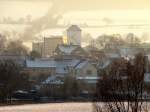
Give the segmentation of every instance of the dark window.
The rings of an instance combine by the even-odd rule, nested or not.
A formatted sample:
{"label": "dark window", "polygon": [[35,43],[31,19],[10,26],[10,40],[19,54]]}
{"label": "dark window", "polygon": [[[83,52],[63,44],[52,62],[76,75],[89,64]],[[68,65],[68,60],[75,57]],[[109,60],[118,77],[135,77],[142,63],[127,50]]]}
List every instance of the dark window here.
{"label": "dark window", "polygon": [[87,72],[85,72],[89,75],[93,73],[92,72],[91,70],[87,70]]}

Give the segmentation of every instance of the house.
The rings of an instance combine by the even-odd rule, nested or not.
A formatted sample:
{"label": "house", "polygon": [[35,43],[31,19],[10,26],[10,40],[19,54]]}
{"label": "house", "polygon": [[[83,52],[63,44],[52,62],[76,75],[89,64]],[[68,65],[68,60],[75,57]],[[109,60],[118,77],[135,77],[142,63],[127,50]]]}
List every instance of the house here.
{"label": "house", "polygon": [[27,60],[26,63],[26,69],[36,75],[39,73],[45,73],[52,74],[48,76],[64,77],[67,75],[71,75],[77,77],[77,78],[81,78],[81,77],[86,79],[86,77],[92,77],[92,80],[94,76],[95,77],[97,78],[97,71],[96,67],[92,65],[89,61],[83,60],[71,59],[73,60],[46,60],[48,61],[42,60],[37,60],[31,61],[33,60]]}
{"label": "house", "polygon": [[65,77],[67,75],[72,75],[73,67],[79,63],[80,61],[81,60],[73,59],[65,59],[61,60],[55,60],[56,67],[55,70],[55,75],[59,77]]}
{"label": "house", "polygon": [[96,90],[97,79],[98,81],[99,77],[97,75],[97,69],[89,62],[85,60],[69,60],[67,61],[59,61],[61,62],[56,61],[56,67],[55,72],[56,74],[52,76],[50,76],[45,80],[41,83],[41,91],[43,94],[47,94],[48,93],[52,95],[53,94],[58,94],[58,92],[59,90],[61,94],[63,92],[61,91],[60,91],[63,86],[63,85],[65,82],[65,78],[69,76],[70,77],[71,77],[77,81],[79,85],[78,84],[78,88],[81,90],[81,94],[82,93],[86,91],[89,94],[94,94]]}
{"label": "house", "polygon": [[[47,78],[49,77],[49,78],[54,76],[58,78],[63,78],[67,76],[68,75],[72,75],[70,76],[76,77],[77,80],[86,81],[84,82],[89,83],[96,84],[97,78],[97,70],[95,66],[90,63],[90,62],[86,60],[72,59],[65,59],[61,60],[49,59],[41,60],[43,59],[38,59],[36,60],[26,60],[26,66],[23,71],[29,74],[30,74],[30,78],[32,81],[36,81],[38,78],[42,78],[42,76],[48,80]],[[48,82],[47,80],[46,82]]]}
{"label": "house", "polygon": [[42,78],[47,78],[47,77],[52,75],[55,74],[55,67],[56,69],[55,62],[52,60],[42,60],[36,59],[38,60],[26,60],[25,65],[23,72],[27,73],[28,75],[29,73],[29,77],[30,81],[35,82],[43,80],[41,79],[45,80]]}
{"label": "house", "polygon": [[77,79],[80,79],[87,80],[87,83],[89,79],[90,81],[90,77],[93,81],[93,79],[97,79],[97,71],[96,67],[92,65],[92,64],[87,61],[82,61],[79,63],[74,67],[75,71],[75,75]]}
{"label": "house", "polygon": [[75,71],[75,74],[74,74],[76,78],[76,80],[80,82],[81,83],[80,88],[82,90],[82,94],[86,94],[85,93],[90,95],[95,94],[96,90],[96,85],[98,81],[99,78],[96,67],[89,62],[85,60],[86,61],[82,61],[79,63],[74,67]]}
{"label": "house", "polygon": [[66,75],[70,74],[74,66],[80,62],[80,60],[72,59],[74,60],[62,60],[46,59],[38,59],[34,60],[26,60],[25,65],[24,72],[28,73],[29,75],[30,73],[30,79],[35,80],[41,75],[49,77],[47,76],[55,76],[53,75],[60,77],[64,77]]}

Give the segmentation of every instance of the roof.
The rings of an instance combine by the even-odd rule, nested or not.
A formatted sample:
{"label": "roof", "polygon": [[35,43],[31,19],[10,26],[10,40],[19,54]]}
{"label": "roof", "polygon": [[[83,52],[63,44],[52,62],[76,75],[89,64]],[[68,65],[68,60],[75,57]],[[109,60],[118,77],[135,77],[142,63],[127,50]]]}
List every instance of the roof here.
{"label": "roof", "polygon": [[23,55],[19,55],[7,54],[0,54],[0,59],[3,59],[6,60],[4,59],[8,60],[6,59],[10,60],[8,59],[15,60],[25,60],[26,58],[27,57]]}
{"label": "roof", "polygon": [[80,46],[74,45],[58,45],[58,49],[62,52],[69,55],[70,54],[77,48]]}
{"label": "roof", "polygon": [[84,67],[84,66],[88,64],[88,61],[83,61],[81,62],[77,65],[76,65],[75,69],[80,69]]}
{"label": "roof", "polygon": [[81,31],[81,29],[76,25],[72,25],[66,30],[69,31]]}
{"label": "roof", "polygon": [[26,67],[31,68],[49,68],[56,67],[56,65],[54,61],[52,60],[26,60]]}
{"label": "roof", "polygon": [[42,84],[55,84],[55,85],[59,84],[63,84],[65,82],[62,82],[59,78],[58,80],[55,76],[52,76],[48,77],[44,82],[43,80]]}
{"label": "roof", "polygon": [[96,76],[92,76],[88,77],[89,76],[85,77],[76,77],[76,79],[80,79],[91,80],[98,80],[100,78]]}
{"label": "roof", "polygon": [[88,52],[95,51],[100,52],[97,50],[99,49],[93,46],[89,45],[83,48]]}
{"label": "roof", "polygon": [[104,61],[100,64],[99,65],[100,70],[101,69],[105,69],[107,67],[111,64],[111,60],[110,61],[109,59]]}
{"label": "roof", "polygon": [[56,64],[57,68],[56,66],[56,73],[59,74],[67,74],[69,71],[69,67],[73,67],[79,63],[81,61],[79,60],[68,60],[64,61],[65,60],[61,61],[56,61],[57,66]]}
{"label": "roof", "polygon": [[81,60],[75,59],[71,59],[73,60],[26,60],[26,67],[29,68],[55,68],[56,71],[54,72],[59,75],[64,75],[69,73],[71,71],[69,70],[73,68],[76,69],[81,69],[85,66],[89,64],[89,63],[90,62]]}
{"label": "roof", "polygon": [[40,60],[36,59],[38,60],[26,60],[26,67],[31,68],[57,68],[59,71],[59,69],[63,69],[64,71],[64,68],[71,67],[73,67],[81,61],[79,60],[75,60],[77,59],[71,60],[62,60],[58,61],[54,60]]}
{"label": "roof", "polygon": [[120,51],[121,56],[126,56],[131,57],[136,56],[134,55],[139,53],[139,49],[135,48],[121,48]]}
{"label": "roof", "polygon": [[150,73],[145,73],[144,76],[144,81],[146,82],[150,82]]}
{"label": "roof", "polygon": [[96,84],[99,78],[99,77],[94,76],[96,77],[91,76],[89,77],[76,77],[77,80],[83,80],[90,84]]}

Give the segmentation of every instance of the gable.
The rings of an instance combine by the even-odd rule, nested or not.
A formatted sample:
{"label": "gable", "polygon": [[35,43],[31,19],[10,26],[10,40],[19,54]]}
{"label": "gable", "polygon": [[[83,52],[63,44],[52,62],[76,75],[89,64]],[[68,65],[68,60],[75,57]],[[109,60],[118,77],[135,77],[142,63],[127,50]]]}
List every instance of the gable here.
{"label": "gable", "polygon": [[93,71],[97,71],[97,70],[92,64],[88,63],[83,67],[84,72],[85,71],[92,70]]}
{"label": "gable", "polygon": [[94,66],[88,62],[83,62],[81,63],[77,66],[76,66],[75,70],[76,68],[77,74],[75,75],[77,75],[80,76],[78,75],[83,76],[83,75],[86,76],[95,75],[96,77],[97,73],[97,69],[94,67],[96,66]]}

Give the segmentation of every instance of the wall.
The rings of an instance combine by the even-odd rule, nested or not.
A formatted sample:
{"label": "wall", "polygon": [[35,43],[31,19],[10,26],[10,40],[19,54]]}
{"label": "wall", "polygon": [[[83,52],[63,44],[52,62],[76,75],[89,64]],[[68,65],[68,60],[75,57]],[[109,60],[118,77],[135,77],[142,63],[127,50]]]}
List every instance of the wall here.
{"label": "wall", "polygon": [[42,56],[44,57],[48,57],[52,56],[58,44],[62,44],[63,42],[62,38],[61,37],[59,38],[55,37],[57,38],[53,37],[55,38],[44,38],[44,47]]}

